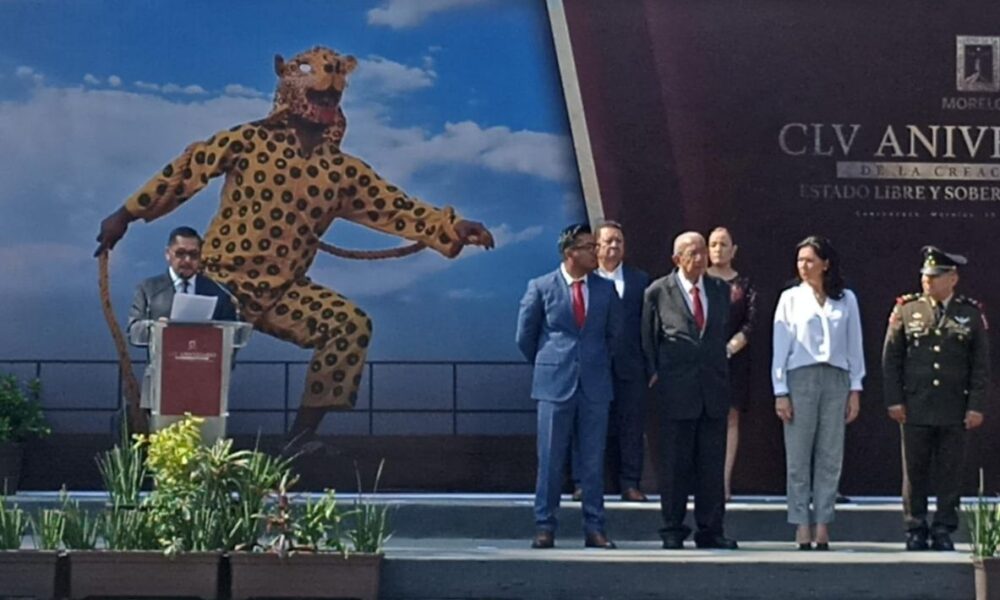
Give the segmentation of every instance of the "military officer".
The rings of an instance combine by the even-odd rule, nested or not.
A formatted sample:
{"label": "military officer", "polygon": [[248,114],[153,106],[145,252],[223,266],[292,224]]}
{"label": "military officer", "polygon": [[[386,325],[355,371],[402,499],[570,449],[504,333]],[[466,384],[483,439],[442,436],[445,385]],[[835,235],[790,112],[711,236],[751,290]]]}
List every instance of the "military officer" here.
{"label": "military officer", "polygon": [[[883,351],[884,397],[889,416],[901,425],[904,471],[903,499],[907,550],[926,550],[930,539],[930,548],[937,550],[954,550],[950,535],[957,527],[965,432],[981,426],[990,375],[986,320],[978,301],[953,293],[959,278],[958,267],[967,263],[965,257],[947,253],[933,246],[924,246],[921,272],[922,294],[910,294],[899,297],[890,315]],[[936,491],[938,507],[929,530],[927,522],[927,497]]]}

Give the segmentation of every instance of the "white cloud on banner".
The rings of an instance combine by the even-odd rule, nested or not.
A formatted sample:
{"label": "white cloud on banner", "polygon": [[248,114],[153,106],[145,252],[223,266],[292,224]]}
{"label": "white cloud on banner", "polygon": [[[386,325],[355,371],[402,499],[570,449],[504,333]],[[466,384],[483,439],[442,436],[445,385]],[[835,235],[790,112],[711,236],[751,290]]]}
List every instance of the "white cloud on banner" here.
{"label": "white cloud on banner", "polygon": [[89,85],[98,85],[102,82],[97,77],[90,73],[86,73],[83,78],[84,82]]}
{"label": "white cloud on banner", "polygon": [[119,88],[122,84],[122,80],[119,76],[115,75],[108,76],[108,84],[112,87]]}
{"label": "white cloud on banner", "polygon": [[25,65],[22,65],[15,68],[15,75],[19,78],[31,81],[37,85],[41,85],[44,79],[44,76],[33,68]]}
{"label": "white cloud on banner", "polygon": [[[421,128],[392,128],[387,125],[369,108],[352,108],[352,104],[346,109],[348,118],[348,134],[345,140],[345,149],[369,161],[402,182],[420,168],[447,165],[476,166],[497,172],[522,174],[558,182],[570,181],[574,175],[574,165],[571,146],[566,136],[530,131],[513,131],[509,128],[500,126],[484,128],[473,122],[447,123],[442,133],[430,136]],[[351,128],[360,124],[364,125],[365,136],[350,136]]]}
{"label": "white cloud on banner", "polygon": [[363,96],[376,95],[392,96],[432,86],[437,75],[430,67],[422,69],[417,67],[412,67],[374,55],[364,59],[360,59],[358,69],[350,76],[350,92],[360,92]]}
{"label": "white cloud on banner", "polygon": [[486,3],[488,0],[387,0],[382,6],[369,10],[367,14],[369,24],[387,26],[393,29],[400,29],[417,26],[432,14]]}
{"label": "white cloud on banner", "polygon": [[223,91],[225,95],[230,96],[258,98],[266,97],[266,94],[253,88],[248,87],[240,84],[229,84],[225,86]]}

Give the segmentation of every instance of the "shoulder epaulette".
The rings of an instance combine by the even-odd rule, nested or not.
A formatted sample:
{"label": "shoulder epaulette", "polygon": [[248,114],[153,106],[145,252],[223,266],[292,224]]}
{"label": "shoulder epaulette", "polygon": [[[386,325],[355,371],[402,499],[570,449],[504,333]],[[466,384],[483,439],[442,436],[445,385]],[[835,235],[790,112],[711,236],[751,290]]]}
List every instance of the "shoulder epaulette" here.
{"label": "shoulder epaulette", "polygon": [[923,294],[919,293],[910,293],[896,297],[896,304],[900,305],[908,303],[921,298]]}
{"label": "shoulder epaulette", "polygon": [[979,301],[973,298],[963,295],[959,295],[955,298],[959,303],[973,306],[981,311],[985,310],[983,304]]}
{"label": "shoulder epaulette", "polygon": [[959,303],[975,307],[979,311],[983,326],[985,330],[989,330],[989,326],[984,305],[979,301],[973,298],[964,295],[960,295],[955,298]]}

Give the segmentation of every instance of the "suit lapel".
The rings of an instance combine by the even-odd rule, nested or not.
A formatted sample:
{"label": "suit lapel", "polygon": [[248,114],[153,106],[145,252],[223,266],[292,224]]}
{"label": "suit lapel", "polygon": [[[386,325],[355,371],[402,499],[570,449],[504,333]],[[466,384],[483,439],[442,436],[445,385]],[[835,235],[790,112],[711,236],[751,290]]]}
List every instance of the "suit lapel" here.
{"label": "suit lapel", "polygon": [[561,268],[558,268],[552,275],[552,285],[555,291],[555,300],[558,312],[557,318],[562,322],[565,327],[573,330],[577,330],[574,316],[572,310],[572,300],[570,290],[562,274]]}
{"label": "suit lapel", "polygon": [[[586,318],[583,327],[581,331],[591,327],[591,323],[595,320],[592,316],[598,309],[600,304],[603,300],[602,295],[595,293],[596,283],[601,277],[591,272],[586,278],[586,283],[588,290],[589,302],[586,311]],[[614,283],[609,281],[612,285]]]}

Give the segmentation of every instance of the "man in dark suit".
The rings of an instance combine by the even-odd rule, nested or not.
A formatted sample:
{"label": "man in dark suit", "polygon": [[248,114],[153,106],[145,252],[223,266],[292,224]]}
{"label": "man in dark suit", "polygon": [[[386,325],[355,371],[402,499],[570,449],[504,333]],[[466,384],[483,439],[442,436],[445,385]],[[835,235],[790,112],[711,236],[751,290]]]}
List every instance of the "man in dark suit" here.
{"label": "man in dark suit", "polygon": [[[899,423],[902,437],[904,475],[903,496],[904,520],[907,531],[906,549],[910,551],[928,550],[928,536],[931,549],[939,551],[955,550],[950,535],[958,526],[966,431],[981,427],[988,398],[990,375],[988,334],[981,306],[976,300],[954,293],[959,279],[958,269],[967,262],[964,256],[944,252],[934,246],[925,246],[921,276],[922,292],[899,297],[890,315],[883,351],[884,399],[890,417]],[[937,510],[928,529],[928,497],[933,491],[937,496]]]}
{"label": "man in dark suit", "polygon": [[[623,332],[619,351],[613,358],[613,380],[614,396],[609,415],[608,437],[606,443],[607,465],[618,479],[622,501],[643,502],[649,500],[640,489],[640,480],[643,468],[644,435],[644,404],[647,380],[641,344],[640,327],[644,293],[650,278],[644,271],[625,264],[625,239],[622,225],[614,221],[604,221],[597,228],[597,253],[598,267],[595,273],[612,282],[622,303],[623,315]],[[580,492],[577,460],[578,448],[574,447],[573,476],[575,486],[574,499],[579,499]]]}
{"label": "man in dark suit", "polygon": [[661,534],[664,549],[681,549],[690,529],[684,523],[688,494],[693,492],[695,497],[696,545],[700,548],[736,549],[738,543],[724,536],[724,464],[729,402],[726,344],[728,340],[729,288],[725,282],[706,275],[707,251],[705,239],[697,232],[686,232],[675,238],[673,250],[674,271],[652,283],[646,291],[642,316],[642,344],[650,386],[654,389],[660,413],[660,479],[661,507],[664,524]]}
{"label": "man in dark suit", "polygon": [[607,538],[604,527],[603,484],[603,461],[610,403],[613,397],[611,358],[617,348],[621,330],[621,306],[612,283],[592,273],[597,265],[594,238],[588,225],[574,225],[563,231],[558,242],[563,264],[554,271],[530,281],[520,305],[516,341],[525,358],[534,365],[532,396],[538,403],[537,422],[538,471],[534,510],[536,531],[532,548],[552,548],[554,544],[561,485],[570,444],[576,439],[581,450],[579,459],[585,546],[611,549],[616,546]]}
{"label": "man in dark suit", "polygon": [[165,255],[168,266],[167,272],[142,281],[137,288],[129,314],[128,330],[131,336],[134,329],[146,325],[146,321],[170,317],[174,298],[176,293],[185,293],[217,297],[217,303],[212,319],[219,320],[238,320],[238,309],[231,300],[231,295],[216,282],[198,273],[202,262],[200,257],[202,240],[196,231],[189,227],[179,227],[170,232]]}

